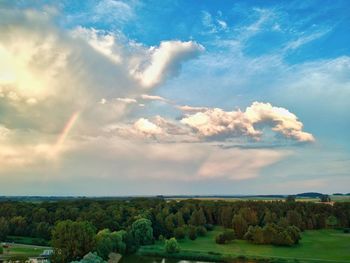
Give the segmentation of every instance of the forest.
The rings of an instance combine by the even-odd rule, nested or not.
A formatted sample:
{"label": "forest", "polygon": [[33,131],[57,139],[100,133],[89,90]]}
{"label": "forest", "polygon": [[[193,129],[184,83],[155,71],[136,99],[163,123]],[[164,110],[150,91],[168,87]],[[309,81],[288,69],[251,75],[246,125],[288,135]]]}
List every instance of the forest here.
{"label": "forest", "polygon": [[122,200],[102,200],[90,198],[83,198],[75,200],[47,201],[37,203],[18,201],[0,201],[0,240],[5,241],[14,236],[34,237],[41,245],[51,245],[54,249],[52,262],[63,263],[82,260],[85,255],[92,255],[107,260],[110,253],[129,254],[136,252],[140,246],[150,245],[159,240],[164,241],[166,251],[170,253],[176,253],[179,249],[176,241],[186,238],[193,241],[199,236],[204,236],[216,227],[223,229],[215,238],[216,244],[224,244],[234,239],[243,239],[255,244],[271,244],[277,246],[294,246],[300,241],[302,231],[309,230],[331,228],[341,228],[348,232],[350,225],[350,202],[337,202],[332,205],[323,203],[303,202],[296,202],[293,198],[289,198],[285,201],[240,201],[232,202],[213,200],[166,200],[162,198],[137,198]]}

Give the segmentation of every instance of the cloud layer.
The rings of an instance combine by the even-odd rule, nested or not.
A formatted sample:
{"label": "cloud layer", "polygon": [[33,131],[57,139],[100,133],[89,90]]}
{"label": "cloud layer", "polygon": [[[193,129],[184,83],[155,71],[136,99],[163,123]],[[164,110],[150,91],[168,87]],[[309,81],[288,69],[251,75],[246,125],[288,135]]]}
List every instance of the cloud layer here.
{"label": "cloud layer", "polygon": [[272,106],[270,103],[253,102],[253,104],[246,109],[244,113],[239,110],[228,112],[218,108],[210,109],[206,111],[193,114],[186,117],[181,120],[181,123],[188,125],[196,131],[199,135],[204,137],[223,136],[231,137],[236,136],[248,136],[257,140],[262,136],[262,131],[255,128],[259,125],[262,126],[268,126],[272,127],[272,130],[279,133],[285,137],[301,142],[309,142],[314,141],[314,137],[310,134],[302,131],[303,124],[298,120],[296,116],[284,108]]}
{"label": "cloud layer", "polygon": [[[177,122],[167,120],[159,116],[157,116],[151,120],[145,118],[141,118],[132,125],[117,130],[121,135],[134,134],[144,135],[149,138],[155,138],[159,140],[166,140],[181,141],[186,140],[191,142],[198,141],[226,141],[235,138],[245,137],[256,141],[260,141],[265,138],[264,129],[268,126],[274,132],[282,138],[289,139],[298,142],[312,142],[316,140],[313,135],[303,131],[303,124],[298,120],[297,116],[287,110],[288,109],[273,106],[269,103],[253,102],[243,113],[241,110],[229,111],[225,111],[219,108],[194,107],[173,105],[178,109],[182,110],[186,114]],[[186,134],[186,139],[183,138]]]}

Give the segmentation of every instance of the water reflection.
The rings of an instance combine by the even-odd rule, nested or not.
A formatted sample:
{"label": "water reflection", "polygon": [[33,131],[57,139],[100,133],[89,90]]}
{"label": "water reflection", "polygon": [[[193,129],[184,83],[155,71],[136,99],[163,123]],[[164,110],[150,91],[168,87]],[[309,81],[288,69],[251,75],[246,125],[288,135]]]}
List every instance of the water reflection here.
{"label": "water reflection", "polygon": [[127,256],[123,257],[121,261],[118,263],[214,263],[212,262],[194,261],[183,260],[173,259],[169,259],[150,257],[142,257],[134,255],[130,255],[132,256]]}

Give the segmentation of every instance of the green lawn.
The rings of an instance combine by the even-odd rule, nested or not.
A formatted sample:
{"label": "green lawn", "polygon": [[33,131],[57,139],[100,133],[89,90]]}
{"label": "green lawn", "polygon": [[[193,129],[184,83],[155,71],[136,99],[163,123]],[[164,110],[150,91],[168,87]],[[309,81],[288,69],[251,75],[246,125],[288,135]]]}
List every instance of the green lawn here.
{"label": "green lawn", "polygon": [[[255,245],[242,240],[237,240],[225,245],[219,245],[214,242],[214,238],[220,231],[217,229],[208,233],[206,237],[198,237],[196,241],[186,240],[179,241],[181,248],[181,254],[186,256],[186,254],[193,255],[197,253],[199,255],[211,255],[219,253],[226,257],[234,258],[240,256],[244,256],[248,258],[258,258],[281,259],[293,262],[334,262],[341,263],[350,262],[350,234],[345,234],[340,231],[330,230],[306,231],[302,236],[302,240],[299,245],[292,247],[280,247],[268,245]],[[139,254],[146,254],[149,252],[164,251],[163,246],[160,242],[152,246],[141,247]]]}
{"label": "green lawn", "polygon": [[45,249],[48,249],[48,247],[36,246],[32,245],[18,244],[10,244],[10,248],[8,249],[4,249],[4,253],[0,256],[0,260],[3,259],[17,259],[21,260],[26,259],[29,257],[36,256],[40,255]]}
{"label": "green lawn", "polygon": [[6,238],[6,242],[10,243],[14,243],[31,245],[44,246],[48,246],[49,244],[49,242],[48,241],[41,238],[30,237],[24,236],[9,236]]}

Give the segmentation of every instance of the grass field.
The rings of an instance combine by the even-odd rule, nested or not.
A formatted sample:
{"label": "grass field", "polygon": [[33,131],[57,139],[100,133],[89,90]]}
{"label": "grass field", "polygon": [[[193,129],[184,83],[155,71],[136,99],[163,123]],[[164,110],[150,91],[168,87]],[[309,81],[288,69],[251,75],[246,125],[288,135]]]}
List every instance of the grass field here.
{"label": "grass field", "polygon": [[[268,245],[255,245],[242,240],[237,240],[225,245],[219,245],[214,242],[214,237],[220,232],[218,228],[210,232],[204,237],[200,237],[193,241],[187,239],[179,241],[181,248],[180,254],[186,258],[186,254],[192,256],[189,258],[194,258],[196,254],[203,260],[207,254],[209,259],[214,257],[211,256],[220,253],[222,257],[235,258],[242,256],[252,259],[274,259],[278,262],[286,261],[289,262],[326,262],[343,263],[350,262],[350,234],[345,234],[340,231],[332,230],[327,230],[307,231],[303,233],[301,243],[293,247],[280,247]],[[154,244],[156,245],[143,247],[139,251],[140,254],[156,255],[158,250],[160,256],[165,256],[162,242]]]}
{"label": "grass field", "polygon": [[41,254],[45,249],[48,249],[48,247],[39,246],[22,244],[10,244],[10,248],[8,249],[4,249],[4,253],[0,256],[0,261],[3,260],[7,259],[18,260],[23,260],[28,258],[29,257],[37,256]]}
{"label": "grass field", "polygon": [[30,237],[22,236],[9,236],[6,238],[6,242],[10,243],[14,243],[30,245],[44,246],[48,246],[49,244],[49,242],[48,241],[41,238]]}

